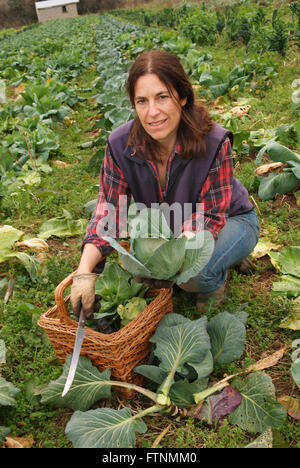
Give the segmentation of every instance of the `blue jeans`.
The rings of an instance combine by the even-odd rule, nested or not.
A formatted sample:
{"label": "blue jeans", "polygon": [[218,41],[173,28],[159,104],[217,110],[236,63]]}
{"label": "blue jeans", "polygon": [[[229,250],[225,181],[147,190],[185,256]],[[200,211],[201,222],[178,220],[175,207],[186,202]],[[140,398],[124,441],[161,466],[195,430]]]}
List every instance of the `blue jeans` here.
{"label": "blue jeans", "polygon": [[180,286],[184,291],[199,293],[210,293],[217,289],[225,282],[227,274],[227,269],[244,259],[251,253],[258,241],[260,228],[257,216],[254,210],[247,213],[229,217],[224,227],[220,230],[211,259],[199,274]]}

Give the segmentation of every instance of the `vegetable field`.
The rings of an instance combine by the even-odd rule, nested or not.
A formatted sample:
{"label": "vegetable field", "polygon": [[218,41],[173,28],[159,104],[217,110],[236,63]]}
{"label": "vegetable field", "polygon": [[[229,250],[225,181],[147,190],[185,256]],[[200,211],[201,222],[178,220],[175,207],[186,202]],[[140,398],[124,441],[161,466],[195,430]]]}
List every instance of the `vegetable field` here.
{"label": "vegetable field", "polygon": [[[81,16],[74,19],[55,20],[0,33],[0,446],[34,448],[110,447],[173,448],[299,448],[300,391],[300,0],[265,2],[242,0],[230,6],[210,7],[210,2],[182,3],[175,7],[115,10],[106,14]],[[97,198],[99,172],[107,138],[111,130],[135,116],[124,88],[131,63],[142,51],[159,47],[177,55],[191,78],[196,95],[208,108],[216,121],[234,133],[234,172],[248,190],[261,224],[260,240],[252,255],[253,271],[245,275],[231,269],[226,300],[221,307],[209,301],[206,315],[197,314],[195,296],[176,288],[172,297],[174,312],[163,318],[151,339],[152,349],[149,362],[137,367],[135,372],[145,377],[145,383],[130,400],[118,393],[109,369],[99,371],[88,358],[82,356],[71,389],[65,397],[61,397],[71,359],[62,366],[45,332],[38,324],[39,317],[55,305],[54,290],[78,266],[82,238]],[[118,311],[118,326],[127,326],[149,302],[143,286],[132,282],[115,251],[96,287],[103,299],[102,309],[109,318]],[[116,243],[124,259],[127,253]],[[123,381],[122,386],[131,389],[130,384]]]}

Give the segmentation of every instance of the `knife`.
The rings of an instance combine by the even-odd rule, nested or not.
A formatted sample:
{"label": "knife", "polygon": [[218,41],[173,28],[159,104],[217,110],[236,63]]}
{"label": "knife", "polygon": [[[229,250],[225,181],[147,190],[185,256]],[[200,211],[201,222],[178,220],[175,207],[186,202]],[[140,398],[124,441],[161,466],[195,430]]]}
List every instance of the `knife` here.
{"label": "knife", "polygon": [[69,390],[72,384],[78,363],[79,358],[82,345],[84,338],[86,332],[85,327],[86,318],[82,308],[81,310],[77,330],[73,353],[68,375],[62,395],[63,398]]}

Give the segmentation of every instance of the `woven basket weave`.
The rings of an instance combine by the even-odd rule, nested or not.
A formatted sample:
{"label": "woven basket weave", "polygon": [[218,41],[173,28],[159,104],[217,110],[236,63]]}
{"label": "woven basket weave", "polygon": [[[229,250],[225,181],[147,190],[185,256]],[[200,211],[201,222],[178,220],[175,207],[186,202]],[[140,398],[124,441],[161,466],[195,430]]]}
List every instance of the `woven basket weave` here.
{"label": "woven basket weave", "polygon": [[[148,297],[155,297],[139,316],[118,331],[110,334],[103,334],[87,327],[81,350],[81,354],[91,359],[92,363],[101,371],[107,368],[111,368],[111,375],[114,380],[141,385],[143,384],[143,377],[132,371],[135,366],[146,363],[151,349],[151,344],[149,340],[154,333],[160,321],[165,314],[173,311],[172,300],[173,288],[169,289],[151,290],[147,292]],[[43,314],[38,321],[38,325],[44,329],[61,363],[64,364],[68,355],[73,353],[75,339],[78,323],[69,317],[68,306],[70,295],[64,297],[64,292],[71,285],[75,271],[62,281],[55,290],[55,299],[56,305]],[[129,399],[136,393],[120,387],[116,387],[122,395]]]}

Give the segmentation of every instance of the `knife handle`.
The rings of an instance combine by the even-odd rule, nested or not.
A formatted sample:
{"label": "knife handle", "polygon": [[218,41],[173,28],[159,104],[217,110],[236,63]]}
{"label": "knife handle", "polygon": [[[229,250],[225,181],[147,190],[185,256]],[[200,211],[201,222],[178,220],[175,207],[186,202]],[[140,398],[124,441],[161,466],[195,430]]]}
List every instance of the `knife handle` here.
{"label": "knife handle", "polygon": [[83,310],[82,308],[80,313],[79,320],[79,326],[84,327],[86,322],[86,318]]}

